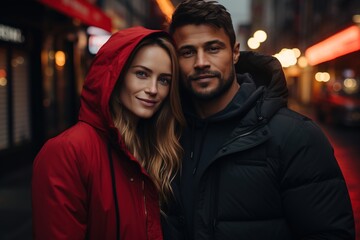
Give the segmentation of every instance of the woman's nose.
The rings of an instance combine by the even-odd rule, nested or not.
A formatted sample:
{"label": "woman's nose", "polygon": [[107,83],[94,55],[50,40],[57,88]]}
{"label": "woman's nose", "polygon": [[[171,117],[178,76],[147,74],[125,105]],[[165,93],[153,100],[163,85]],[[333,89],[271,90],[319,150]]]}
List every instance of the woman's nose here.
{"label": "woman's nose", "polygon": [[152,95],[153,95],[157,94],[158,90],[157,85],[157,80],[155,79],[151,79],[153,80],[149,81],[148,85],[145,89],[145,93]]}

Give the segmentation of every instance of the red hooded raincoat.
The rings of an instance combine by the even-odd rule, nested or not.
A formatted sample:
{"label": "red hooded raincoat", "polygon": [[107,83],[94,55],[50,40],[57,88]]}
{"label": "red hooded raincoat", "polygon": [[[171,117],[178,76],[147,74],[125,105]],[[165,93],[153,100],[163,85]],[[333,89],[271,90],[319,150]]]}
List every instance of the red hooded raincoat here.
{"label": "red hooded raincoat", "polygon": [[118,231],[122,240],[162,240],[160,221],[160,214],[157,190],[144,169],[140,165],[138,161],[127,151],[112,121],[109,108],[109,101],[111,93],[129,55],[143,38],[158,31],[135,27],[114,34],[100,50],[95,58],[85,81],[81,99],[81,105],[78,123],[58,136],[49,140],[42,148],[35,160],[33,168],[32,193],[33,219],[33,227],[34,239],[115,239]]}

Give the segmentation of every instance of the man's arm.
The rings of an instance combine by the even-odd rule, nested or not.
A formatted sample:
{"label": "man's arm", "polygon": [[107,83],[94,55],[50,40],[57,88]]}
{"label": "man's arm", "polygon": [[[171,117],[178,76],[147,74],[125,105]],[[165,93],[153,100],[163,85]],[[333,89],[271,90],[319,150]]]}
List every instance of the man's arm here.
{"label": "man's arm", "polygon": [[354,220],[351,204],[346,184],[338,164],[335,158],[333,150],[328,140],[319,127],[315,125],[312,121],[308,120],[293,129],[284,141],[284,147],[282,156],[283,164],[283,172],[281,184],[283,202],[286,216],[293,231],[303,239],[355,239]]}

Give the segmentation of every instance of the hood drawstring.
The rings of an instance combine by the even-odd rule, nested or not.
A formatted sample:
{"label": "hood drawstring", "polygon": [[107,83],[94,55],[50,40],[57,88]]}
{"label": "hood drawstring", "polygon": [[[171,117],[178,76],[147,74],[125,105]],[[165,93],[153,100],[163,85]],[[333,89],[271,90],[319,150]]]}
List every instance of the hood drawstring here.
{"label": "hood drawstring", "polygon": [[264,120],[264,117],[261,112],[261,108],[264,101],[264,93],[262,93],[260,98],[257,102],[255,107],[255,111],[257,116],[258,121],[261,122]]}
{"label": "hood drawstring", "polygon": [[111,146],[112,145],[108,144],[108,152],[109,158],[108,156],[110,167],[111,177],[112,183],[112,187],[114,200],[115,206],[116,224],[116,240],[120,240],[120,223],[119,206],[117,197],[116,184],[115,172],[114,170],[113,161],[111,151]]}
{"label": "hood drawstring", "polygon": [[[203,149],[204,142],[205,138],[206,131],[208,126],[208,122],[206,120],[204,124],[202,127],[202,132],[200,138],[199,154],[197,156],[195,160],[195,166],[193,170],[192,174],[195,175],[198,168],[201,156]],[[194,124],[193,122],[192,129],[193,136],[191,139],[191,153],[190,157],[192,161],[193,160],[194,154],[194,147],[196,135],[195,131],[195,125],[199,122],[195,122]]]}

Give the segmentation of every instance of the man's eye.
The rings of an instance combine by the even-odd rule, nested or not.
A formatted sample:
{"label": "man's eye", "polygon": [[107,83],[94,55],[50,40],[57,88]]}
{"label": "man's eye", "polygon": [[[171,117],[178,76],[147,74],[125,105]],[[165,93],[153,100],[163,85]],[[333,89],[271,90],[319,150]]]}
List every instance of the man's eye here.
{"label": "man's eye", "polygon": [[211,48],[210,46],[207,50],[209,51],[208,52],[212,53],[216,53],[219,52],[220,48],[221,47],[213,46]]}
{"label": "man's eye", "polygon": [[146,78],[147,77],[147,73],[143,71],[136,71],[135,74],[138,78]]}
{"label": "man's eye", "polygon": [[195,53],[195,51],[190,49],[184,49],[180,51],[180,55],[181,57],[185,57],[185,58],[193,56]]}
{"label": "man's eye", "polygon": [[159,80],[160,84],[166,86],[168,86],[170,84],[171,80],[169,77],[160,77]]}

